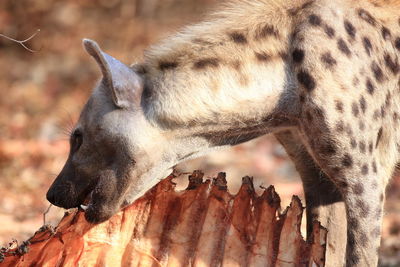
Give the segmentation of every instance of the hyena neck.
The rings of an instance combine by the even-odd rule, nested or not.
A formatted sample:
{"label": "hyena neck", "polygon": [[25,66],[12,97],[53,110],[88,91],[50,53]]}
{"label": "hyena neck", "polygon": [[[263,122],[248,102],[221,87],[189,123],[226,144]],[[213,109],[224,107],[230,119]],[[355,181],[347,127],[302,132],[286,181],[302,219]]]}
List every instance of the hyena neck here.
{"label": "hyena neck", "polygon": [[270,127],[271,118],[280,118],[273,123],[285,121],[281,116],[295,113],[297,109],[296,102],[297,97],[294,92],[295,80],[290,69],[290,40],[292,36],[292,18],[289,11],[296,7],[293,2],[300,6],[305,1],[283,1],[260,0],[256,1],[234,1],[221,11],[212,15],[205,22],[185,28],[182,32],[165,40],[160,44],[153,47],[146,53],[144,67],[146,79],[144,94],[144,107],[147,117],[166,128],[190,128],[198,132],[200,127],[205,132],[243,127],[260,129],[263,125]]}

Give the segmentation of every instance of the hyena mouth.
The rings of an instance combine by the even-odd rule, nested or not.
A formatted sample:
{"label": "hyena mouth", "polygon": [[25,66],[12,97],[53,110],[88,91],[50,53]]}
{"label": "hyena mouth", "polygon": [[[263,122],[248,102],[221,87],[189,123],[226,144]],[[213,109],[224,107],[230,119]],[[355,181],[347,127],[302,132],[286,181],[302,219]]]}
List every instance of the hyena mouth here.
{"label": "hyena mouth", "polygon": [[91,190],[85,199],[82,204],[80,204],[78,208],[84,211],[86,211],[89,207],[89,206],[93,204],[92,201],[92,197],[94,189],[92,190]]}
{"label": "hyena mouth", "polygon": [[89,206],[93,204],[93,195],[95,188],[95,182],[88,187],[82,195],[83,196],[82,198],[83,200],[79,202],[81,203],[77,205],[77,208],[82,210],[85,211],[87,210]]}

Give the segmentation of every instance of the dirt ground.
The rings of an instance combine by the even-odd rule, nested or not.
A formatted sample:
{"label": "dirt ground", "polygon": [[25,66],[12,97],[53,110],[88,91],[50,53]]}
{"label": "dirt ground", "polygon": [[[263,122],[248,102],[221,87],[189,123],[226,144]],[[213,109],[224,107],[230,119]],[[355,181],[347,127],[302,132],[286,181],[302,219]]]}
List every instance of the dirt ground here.
{"label": "dirt ground", "polygon": [[[0,156],[0,245],[5,244],[13,238],[24,240],[43,224],[43,214],[49,204],[44,197],[47,189],[62,167],[68,153],[68,133],[96,82],[100,77],[100,73],[92,59],[83,51],[81,43],[82,38],[96,39],[105,51],[126,63],[140,61],[143,50],[151,44],[176,30],[182,25],[199,20],[202,14],[215,0],[155,0],[149,1],[129,0],[78,0],[64,1],[48,0],[22,1],[4,0],[0,2],[0,33],[21,40],[40,30],[38,34],[26,44],[37,52],[31,53],[16,43],[0,37]],[[302,187],[298,176],[284,151],[272,137],[262,137],[254,141],[179,165],[181,171],[203,169],[208,177],[213,177],[220,171],[226,171],[231,191],[236,192],[242,176],[254,176],[256,186],[274,184],[286,205],[293,194],[302,196]],[[387,198],[381,254],[381,266],[400,266],[400,178],[396,175],[387,191]],[[46,218],[47,222],[56,223],[64,211],[52,207]],[[143,3],[153,3],[150,7]]]}

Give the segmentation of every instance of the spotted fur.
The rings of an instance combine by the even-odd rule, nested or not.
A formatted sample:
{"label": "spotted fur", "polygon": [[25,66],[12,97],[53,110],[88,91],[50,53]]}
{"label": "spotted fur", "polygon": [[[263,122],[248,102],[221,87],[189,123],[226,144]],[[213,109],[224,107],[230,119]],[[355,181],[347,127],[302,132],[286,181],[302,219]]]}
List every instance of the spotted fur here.
{"label": "spotted fur", "polygon": [[[376,265],[381,215],[377,217],[369,211],[373,208],[382,208],[381,196],[398,159],[396,144],[400,141],[394,124],[398,119],[399,99],[400,15],[394,11],[400,9],[400,1],[349,1],[345,0],[335,1],[322,0],[310,1],[259,1],[232,1],[227,8],[214,14],[206,23],[188,27],[180,33],[148,51],[145,64],[152,69],[147,79],[151,80],[161,75],[166,78],[149,90],[154,90],[153,104],[149,106],[148,115],[156,121],[163,114],[178,125],[186,125],[190,120],[207,125],[211,121],[229,124],[233,121],[258,123],[263,118],[283,113],[294,124],[287,130],[299,132],[301,144],[311,156],[318,167],[328,175],[340,192],[348,209],[348,219],[347,266]],[[170,74],[152,68],[160,62],[174,58],[181,62],[180,69]],[[249,78],[245,87],[240,86],[235,72],[228,66],[234,61],[240,62],[241,74]],[[205,47],[193,43],[193,38],[201,38],[209,44]],[[221,91],[215,92],[209,89],[216,79]],[[292,56],[287,59],[277,56],[282,50]],[[190,79],[191,87],[179,85],[180,79],[186,83]],[[205,56],[216,60],[199,64]],[[188,68],[193,64],[202,66],[193,71]],[[276,133],[282,130],[278,128],[265,130]],[[367,232],[375,232],[373,236],[366,235]],[[174,108],[174,103],[179,106],[184,108]],[[371,187],[377,183],[377,190]],[[169,88],[182,88],[175,91]]]}

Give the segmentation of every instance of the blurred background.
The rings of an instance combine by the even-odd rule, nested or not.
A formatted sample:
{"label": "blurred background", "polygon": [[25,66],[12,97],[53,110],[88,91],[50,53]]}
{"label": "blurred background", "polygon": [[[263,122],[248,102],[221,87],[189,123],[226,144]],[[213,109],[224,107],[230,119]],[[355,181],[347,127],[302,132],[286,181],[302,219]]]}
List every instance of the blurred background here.
{"label": "blurred background", "polygon": [[[0,5],[0,33],[19,40],[25,39],[39,30],[41,31],[25,45],[38,52],[30,52],[17,43],[0,36],[0,209],[0,247],[15,238],[21,241],[27,238],[43,224],[43,214],[49,205],[45,198],[47,189],[62,167],[68,155],[68,135],[94,85],[101,75],[95,63],[84,51],[81,44],[82,37],[96,40],[106,52],[126,63],[140,61],[145,48],[177,30],[183,25],[199,21],[203,15],[218,0],[73,0],[67,1],[45,0],[1,0]],[[204,171],[206,177],[213,177],[220,171],[226,171],[231,193],[235,193],[240,185],[241,177],[246,175],[253,176],[256,187],[274,184],[283,200],[283,205],[287,205],[293,194],[299,195],[304,201],[300,179],[281,146],[271,137],[262,137],[231,149],[218,152],[180,165],[178,169],[184,172],[199,169]],[[400,266],[400,178],[395,177],[387,191],[387,198],[383,245],[381,253],[381,266]],[[48,222],[56,223],[64,211],[52,207],[47,217]]]}

